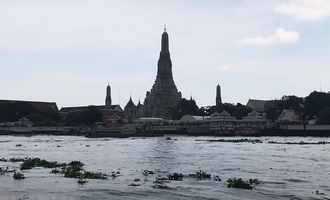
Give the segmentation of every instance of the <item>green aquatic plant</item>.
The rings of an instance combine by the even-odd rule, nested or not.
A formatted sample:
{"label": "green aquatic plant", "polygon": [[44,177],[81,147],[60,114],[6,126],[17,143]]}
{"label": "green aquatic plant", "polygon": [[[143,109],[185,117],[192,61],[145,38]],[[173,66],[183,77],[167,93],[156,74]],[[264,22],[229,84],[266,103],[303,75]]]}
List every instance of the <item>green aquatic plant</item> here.
{"label": "green aquatic plant", "polygon": [[64,177],[71,178],[81,178],[83,174],[83,168],[79,165],[74,164],[72,165],[68,165],[62,168],[62,174],[64,174]]}
{"label": "green aquatic plant", "polygon": [[57,161],[52,162],[38,158],[26,158],[21,165],[20,169],[23,170],[27,170],[31,169],[35,167],[53,168],[59,167],[62,167],[66,165],[65,163],[61,163],[55,162]]}
{"label": "green aquatic plant", "polygon": [[82,170],[82,169],[84,165],[85,164],[79,161],[71,161],[71,162],[66,165],[70,167],[71,167],[76,170]]}
{"label": "green aquatic plant", "polygon": [[50,173],[54,174],[58,174],[61,173],[61,170],[60,170],[56,168],[54,169],[52,169]]}
{"label": "green aquatic plant", "polygon": [[188,176],[194,178],[196,178],[200,180],[207,179],[211,179],[211,174],[208,174],[207,172],[200,170],[198,171],[197,172],[193,174],[189,174]]}
{"label": "green aquatic plant", "polygon": [[179,173],[172,173],[174,174],[169,174],[168,177],[169,180],[178,181],[183,181],[183,176],[184,178],[183,174]]}
{"label": "green aquatic plant", "polygon": [[83,175],[82,177],[86,179],[107,179],[107,174],[99,173],[101,172],[96,172],[84,171],[82,175]]}
{"label": "green aquatic plant", "polygon": [[108,177],[108,175],[103,173],[97,172],[85,171],[83,168],[84,164],[82,162],[78,161],[72,161],[64,167],[63,167],[61,172],[60,173],[64,174],[64,177],[69,178],[89,179],[107,179]]}
{"label": "green aquatic plant", "polygon": [[261,182],[257,179],[249,179],[249,183],[252,185],[259,185],[260,183]]}
{"label": "green aquatic plant", "polygon": [[10,157],[9,162],[23,162],[27,159],[25,158],[11,158]]}
{"label": "green aquatic plant", "polygon": [[88,181],[81,178],[77,181],[79,183],[77,184],[83,185],[87,183]]}
{"label": "green aquatic plant", "polygon": [[245,181],[241,178],[232,178],[234,179],[229,179],[226,181],[228,189],[229,188],[233,188],[246,189],[250,190],[254,188],[252,187],[261,183],[260,182],[258,179],[250,179],[247,181]]}

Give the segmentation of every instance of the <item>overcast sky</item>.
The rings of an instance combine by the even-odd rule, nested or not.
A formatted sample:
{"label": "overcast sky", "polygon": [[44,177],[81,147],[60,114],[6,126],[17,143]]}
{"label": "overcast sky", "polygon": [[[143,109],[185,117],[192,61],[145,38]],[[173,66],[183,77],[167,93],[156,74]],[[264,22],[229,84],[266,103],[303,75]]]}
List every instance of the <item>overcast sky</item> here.
{"label": "overcast sky", "polygon": [[106,83],[111,82],[113,103],[125,105],[131,95],[134,101],[144,100],[146,91],[150,90],[155,79],[160,48],[160,39],[165,23],[169,36],[174,78],[177,86],[184,96],[188,98],[192,95],[199,105],[215,105],[215,89],[218,82],[222,87],[223,101],[234,103],[240,102],[245,104],[249,98],[272,99],[291,94],[302,96],[308,95],[313,90],[330,91],[330,0],[180,0],[120,0],[116,1],[105,0],[0,0],[0,99],[9,99],[52,101],[58,102],[58,107],[80,105],[104,104]]}

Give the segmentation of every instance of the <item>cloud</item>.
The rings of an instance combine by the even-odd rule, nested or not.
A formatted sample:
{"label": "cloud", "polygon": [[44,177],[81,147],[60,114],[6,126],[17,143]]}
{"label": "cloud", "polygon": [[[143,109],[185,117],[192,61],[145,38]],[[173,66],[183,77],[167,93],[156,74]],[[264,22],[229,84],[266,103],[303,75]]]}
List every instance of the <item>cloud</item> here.
{"label": "cloud", "polygon": [[238,66],[240,65],[224,64],[226,65],[222,65],[216,69],[218,70],[216,71],[225,72],[240,72],[243,70]]}
{"label": "cloud", "polygon": [[294,31],[289,31],[282,28],[278,28],[275,32],[270,34],[271,35],[266,35],[249,38],[248,38],[241,40],[241,44],[245,45],[260,46],[265,46],[284,45],[293,44],[297,43],[300,39],[300,35],[298,32]]}
{"label": "cloud", "polygon": [[276,7],[275,8],[275,12],[286,15],[294,17],[298,19],[309,21],[313,21],[320,20],[322,19],[330,16],[330,1],[328,0],[288,0],[280,4]]}
{"label": "cloud", "polygon": [[219,70],[224,71],[230,71],[233,67],[230,65],[224,65],[220,67]]}

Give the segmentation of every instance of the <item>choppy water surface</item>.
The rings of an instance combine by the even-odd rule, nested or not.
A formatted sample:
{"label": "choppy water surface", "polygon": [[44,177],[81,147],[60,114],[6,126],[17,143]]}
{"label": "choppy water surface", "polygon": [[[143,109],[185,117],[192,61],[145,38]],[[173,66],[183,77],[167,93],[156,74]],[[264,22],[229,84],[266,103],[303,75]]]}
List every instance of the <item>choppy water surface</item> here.
{"label": "choppy water surface", "polygon": [[[78,185],[76,179],[65,178],[59,175],[50,174],[50,169],[37,168],[23,172],[27,179],[18,181],[13,179],[10,175],[0,176],[0,200],[5,199],[43,200],[48,199],[56,200],[99,199],[226,199],[330,199],[330,145],[299,145],[267,144],[267,140],[278,141],[298,142],[302,140],[307,142],[330,141],[326,138],[259,138],[265,143],[225,143],[198,141],[207,137],[171,137],[175,140],[168,140],[164,137],[148,138],[108,139],[90,139],[82,137],[56,136],[45,136],[23,137],[0,136],[0,157],[10,158],[15,157],[38,157],[51,161],[68,162],[74,160],[79,160],[86,164],[86,169],[110,174],[114,170],[119,170],[123,175],[114,179],[102,180],[90,180],[84,185]],[[171,189],[154,189],[152,186],[156,176],[177,172],[185,174],[193,173],[200,169],[221,177],[222,183],[211,180],[200,181],[188,178],[181,181],[173,181],[167,184]],[[227,188],[224,182],[227,178],[240,177],[245,179],[256,178],[263,182],[253,190],[247,190]],[[137,187],[128,186],[136,178],[140,178],[142,185]],[[19,163],[10,163],[0,162],[0,167],[6,166],[19,167]],[[155,171],[156,175],[143,176],[142,173],[145,169]],[[15,146],[20,143],[23,146]]]}

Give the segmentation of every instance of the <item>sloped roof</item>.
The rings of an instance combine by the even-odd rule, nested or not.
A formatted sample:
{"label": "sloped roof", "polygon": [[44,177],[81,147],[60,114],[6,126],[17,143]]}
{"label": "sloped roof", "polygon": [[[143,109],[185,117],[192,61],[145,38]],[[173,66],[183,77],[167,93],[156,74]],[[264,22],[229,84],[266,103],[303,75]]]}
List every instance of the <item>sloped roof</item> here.
{"label": "sloped roof", "polygon": [[26,104],[30,105],[35,109],[38,111],[43,112],[50,112],[48,111],[57,112],[58,110],[58,108],[55,102],[45,102],[33,101],[29,101],[11,100],[0,100],[0,104],[5,105],[14,104],[18,104],[18,103],[22,104]]}
{"label": "sloped roof", "polygon": [[269,100],[261,100],[253,99],[249,99],[249,100],[246,106],[250,107],[253,110],[257,112],[265,112],[266,108],[272,105],[273,101]]}
{"label": "sloped roof", "polygon": [[131,97],[130,98],[128,102],[125,107],[125,111],[127,108],[135,108],[136,107]]}
{"label": "sloped roof", "polygon": [[110,109],[111,110],[122,111],[122,107],[121,109],[120,105],[115,105],[107,106],[101,105],[103,106],[96,106],[90,105],[92,106],[85,106],[69,107],[65,107],[61,108],[60,112],[65,113],[74,112],[78,112],[83,111],[89,108],[90,107],[94,107],[101,110],[106,110]]}

